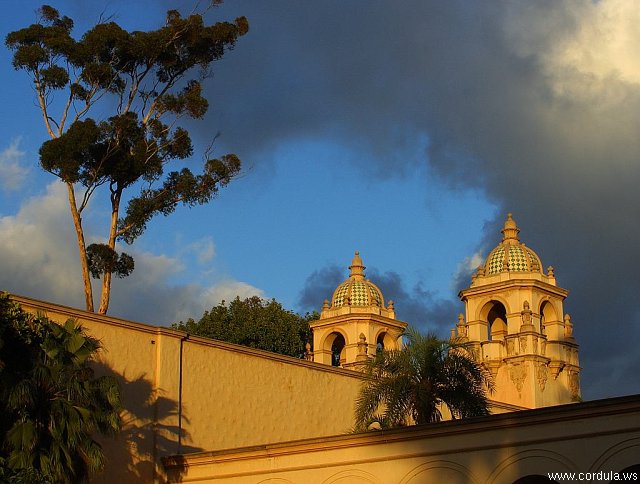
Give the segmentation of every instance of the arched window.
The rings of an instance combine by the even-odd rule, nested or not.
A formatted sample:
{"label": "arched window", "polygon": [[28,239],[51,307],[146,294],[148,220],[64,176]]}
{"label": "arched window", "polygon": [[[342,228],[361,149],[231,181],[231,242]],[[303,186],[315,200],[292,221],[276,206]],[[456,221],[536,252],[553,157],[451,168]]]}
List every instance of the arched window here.
{"label": "arched window", "polygon": [[507,334],[507,322],[506,310],[503,304],[499,302],[495,302],[488,314],[487,319],[489,331],[489,340],[503,340]]}
{"label": "arched window", "polygon": [[380,352],[384,350],[385,348],[384,340],[386,335],[387,334],[383,332],[378,335],[376,343],[376,352]]}
{"label": "arched window", "polygon": [[332,360],[331,362],[332,366],[337,367],[341,366],[341,359],[343,350],[345,346],[345,339],[341,334],[337,334],[334,339],[331,348],[332,356]]}
{"label": "arched window", "polygon": [[547,330],[546,326],[549,322],[557,320],[557,315],[553,306],[550,302],[547,301],[542,304],[540,311],[540,330],[541,334],[545,335],[547,334]]}

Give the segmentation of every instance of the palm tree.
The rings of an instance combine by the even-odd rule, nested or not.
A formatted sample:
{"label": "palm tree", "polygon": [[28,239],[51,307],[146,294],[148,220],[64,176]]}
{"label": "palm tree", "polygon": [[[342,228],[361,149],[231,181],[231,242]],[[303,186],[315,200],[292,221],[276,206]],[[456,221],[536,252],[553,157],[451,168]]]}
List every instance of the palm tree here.
{"label": "palm tree", "polygon": [[[91,474],[101,471],[106,461],[101,447],[93,438],[94,434],[113,435],[119,431],[121,425],[119,388],[114,378],[106,376],[96,377],[90,365],[100,347],[100,342],[84,333],[82,327],[70,319],[63,325],[56,324],[43,317],[30,317],[12,307],[14,318],[7,318],[7,312],[2,312],[0,319],[6,331],[8,323],[12,328],[4,334],[10,334],[14,344],[4,346],[5,367],[1,373],[0,408],[2,412],[3,451],[0,456],[6,458],[6,465],[15,471],[29,470],[37,473],[43,482],[85,482]],[[0,310],[9,307],[5,295],[0,295]]]}
{"label": "palm tree", "polygon": [[493,382],[489,373],[484,367],[475,361],[461,343],[444,341],[431,334],[424,335],[411,329],[407,332],[408,344],[399,350],[380,351],[366,363],[365,370],[369,378],[364,384],[356,403],[356,431],[363,431],[375,420],[384,428],[403,426],[411,422],[418,424],[437,422],[442,419],[441,407],[446,406],[454,419],[489,414],[487,391],[493,392]]}

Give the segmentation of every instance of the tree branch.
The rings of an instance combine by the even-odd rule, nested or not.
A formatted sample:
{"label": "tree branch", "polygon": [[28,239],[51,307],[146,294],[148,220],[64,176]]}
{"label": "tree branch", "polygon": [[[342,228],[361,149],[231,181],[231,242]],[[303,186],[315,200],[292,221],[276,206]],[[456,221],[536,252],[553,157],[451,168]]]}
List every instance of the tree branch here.
{"label": "tree branch", "polygon": [[51,138],[54,139],[57,137],[52,128],[50,122],[50,117],[48,114],[46,99],[46,94],[42,85],[37,68],[34,72],[34,82],[36,86],[36,90],[40,108],[42,113],[46,128]]}

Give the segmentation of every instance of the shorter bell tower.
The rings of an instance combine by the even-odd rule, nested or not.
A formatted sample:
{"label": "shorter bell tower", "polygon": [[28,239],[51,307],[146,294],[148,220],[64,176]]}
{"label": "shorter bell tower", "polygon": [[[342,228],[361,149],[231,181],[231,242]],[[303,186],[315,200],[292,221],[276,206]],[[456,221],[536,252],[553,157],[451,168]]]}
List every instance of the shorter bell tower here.
{"label": "shorter bell tower", "polygon": [[553,267],[549,266],[545,274],[542,269],[542,262],[535,252],[520,241],[518,226],[509,213],[502,230],[502,241],[489,254],[485,262],[472,277],[471,285],[458,294],[466,306],[466,318],[460,314],[454,335],[468,344],[476,358],[492,373],[496,386],[496,393],[490,397],[494,400],[530,408],[574,402],[580,399],[578,346],[573,336],[573,324],[569,315],[563,313],[563,302],[569,291],[558,286]]}
{"label": "shorter bell tower", "polygon": [[364,273],[365,267],[358,252],[356,252],[351,264],[349,278],[335,289],[331,302],[325,299],[319,319],[310,324],[313,334],[314,349],[313,354],[313,361],[330,365],[356,369],[379,349],[399,349],[402,343],[400,338],[408,324],[395,318],[394,304],[390,300],[385,307],[383,296],[379,288],[372,282],[366,279]]}

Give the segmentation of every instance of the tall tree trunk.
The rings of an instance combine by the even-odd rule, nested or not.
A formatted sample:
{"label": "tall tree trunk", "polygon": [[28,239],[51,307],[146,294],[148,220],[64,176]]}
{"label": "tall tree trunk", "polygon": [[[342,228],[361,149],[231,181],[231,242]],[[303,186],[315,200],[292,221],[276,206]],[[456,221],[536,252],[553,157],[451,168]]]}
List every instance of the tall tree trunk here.
{"label": "tall tree trunk", "polygon": [[87,258],[85,241],[81,218],[77,208],[73,184],[69,182],[64,182],[67,186],[70,209],[76,233],[81,265],[85,296],[86,310],[94,313],[93,297],[91,281]]}
{"label": "tall tree trunk", "polygon": [[[119,214],[119,207],[121,195],[120,191],[116,191],[111,197],[112,209],[108,247],[115,251],[118,218]],[[103,276],[102,285],[101,299],[98,313],[102,314],[106,314],[109,305],[110,297],[110,292],[112,277],[112,272],[106,272]]]}
{"label": "tall tree trunk", "polygon": [[106,314],[108,308],[110,296],[110,291],[112,276],[112,272],[106,272],[103,276],[102,286],[102,290],[100,304],[98,311],[99,314]]}

